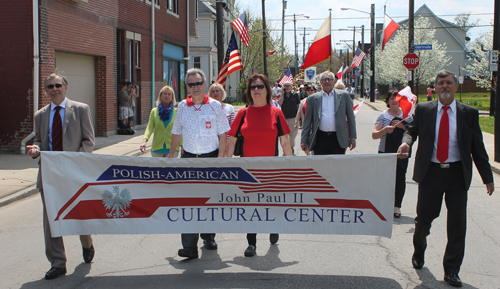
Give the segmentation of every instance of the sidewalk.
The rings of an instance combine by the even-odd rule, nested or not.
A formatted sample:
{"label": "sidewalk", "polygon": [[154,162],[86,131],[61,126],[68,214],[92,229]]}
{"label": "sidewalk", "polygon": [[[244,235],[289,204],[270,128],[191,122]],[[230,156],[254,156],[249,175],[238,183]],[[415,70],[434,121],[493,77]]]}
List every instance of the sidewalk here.
{"label": "sidewalk", "polygon": [[[36,182],[38,171],[38,160],[34,160],[30,157],[26,155],[14,155],[0,154],[0,207],[32,195],[38,193],[38,189],[36,189]],[[115,155],[134,156],[142,154],[139,148],[142,142],[145,129],[141,129],[134,135],[129,136],[123,135],[115,135],[108,137],[96,137],[96,145],[93,153]],[[500,163],[493,161],[494,153],[494,135],[487,133],[483,133],[485,146],[489,156],[493,171],[500,174]],[[365,104],[375,110],[382,111],[386,109],[385,102],[377,100],[373,103],[365,99]],[[149,150],[152,142],[150,141],[147,149]],[[237,110],[241,107],[234,107]],[[357,103],[361,99],[356,99]]]}

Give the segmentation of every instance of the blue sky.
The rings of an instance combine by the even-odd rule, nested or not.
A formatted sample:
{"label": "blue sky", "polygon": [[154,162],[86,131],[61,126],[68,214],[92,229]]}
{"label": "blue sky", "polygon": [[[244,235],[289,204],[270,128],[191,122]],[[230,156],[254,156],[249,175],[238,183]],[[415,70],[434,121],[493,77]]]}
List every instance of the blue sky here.
{"label": "blue sky", "polygon": [[[285,15],[302,14],[311,17],[308,19],[297,17],[297,27],[302,29],[297,31],[297,42],[299,42],[299,55],[302,55],[302,39],[303,27],[311,28],[306,37],[306,43],[311,42],[320,26],[328,16],[328,9],[332,8],[332,30],[339,29],[346,29],[354,26],[358,27],[365,25],[365,43],[370,43],[370,15],[354,11],[343,11],[339,8],[345,7],[356,9],[370,13],[371,3],[375,3],[375,11],[376,23],[383,23],[384,5],[386,5],[386,13],[397,22],[408,18],[409,8],[409,1],[395,0],[380,1],[376,0],[337,1],[327,0],[288,0]],[[445,0],[429,2],[414,0],[415,12],[425,3],[437,16],[454,23],[454,17],[462,12],[471,13],[471,20],[480,19],[478,25],[482,27],[473,28],[469,32],[469,36],[474,39],[483,33],[493,28],[489,24],[493,22],[494,0]],[[282,0],[265,0],[267,24],[281,32]],[[238,6],[262,16],[262,0],[236,0]],[[353,35],[352,31],[332,31],[333,43],[337,49],[341,48],[345,45],[335,45],[343,40],[348,40],[352,43]],[[285,31],[285,42],[293,52],[293,45],[294,35],[293,31]],[[286,17],[285,29],[293,30],[292,17]],[[356,42],[361,39],[361,33],[356,33]]]}

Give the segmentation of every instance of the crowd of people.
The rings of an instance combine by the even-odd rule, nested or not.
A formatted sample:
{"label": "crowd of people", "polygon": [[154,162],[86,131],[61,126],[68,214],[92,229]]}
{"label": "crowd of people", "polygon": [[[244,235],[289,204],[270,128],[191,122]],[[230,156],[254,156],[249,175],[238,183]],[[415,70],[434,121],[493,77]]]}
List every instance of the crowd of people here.
{"label": "crowd of people", "polygon": [[[263,74],[254,74],[247,80],[245,93],[247,105],[236,113],[234,107],[224,102],[226,95],[223,85],[213,83],[205,94],[207,80],[203,70],[192,68],[186,72],[186,84],[189,95],[177,105],[174,90],[168,85],[161,89],[151,112],[140,150],[145,152],[148,140],[153,136],[151,157],[178,158],[214,158],[232,157],[236,153],[242,157],[271,157],[279,155],[278,143],[282,146],[283,156],[293,156],[296,135],[301,127],[300,148],[308,155],[345,154],[346,150],[355,148],[357,139],[356,124],[352,100],[355,87],[349,85],[345,90],[332,72],[326,71],[319,75],[320,88],[313,84],[301,85],[298,92],[293,91],[291,82],[285,82],[281,88],[276,82],[272,89],[269,79]],[[440,99],[419,104],[413,117],[403,118],[403,113],[396,98],[398,91],[390,90],[386,96],[387,109],[376,118],[372,139],[380,139],[378,153],[398,153],[396,168],[388,168],[388,172],[395,172],[395,189],[394,218],[400,218],[402,201],[405,191],[406,175],[411,145],[420,137],[415,159],[414,179],[419,185],[416,224],[413,238],[414,250],[411,265],[420,270],[424,264],[424,255],[432,221],[439,215],[444,195],[448,211],[448,243],[443,262],[445,281],[454,286],[462,286],[458,273],[464,256],[465,240],[467,192],[471,182],[473,160],[476,165],[490,196],[494,190],[493,177],[479,126],[477,110],[453,99],[458,86],[457,76],[448,71],[441,71],[435,77],[435,86],[429,88],[431,98],[434,90]],[[92,152],[95,142],[89,106],[66,98],[68,81],[58,73],[45,78],[44,87],[52,102],[35,114],[36,134],[34,145],[27,145],[27,154],[38,159],[41,150]],[[62,237],[52,238],[44,203],[44,227],[46,254],[52,266],[45,276],[47,280],[66,274],[66,259]],[[181,233],[182,248],[177,252],[180,257],[198,258],[198,242],[200,235],[207,249],[216,250],[215,233]],[[125,128],[133,116],[133,103],[137,96],[137,87],[125,81],[118,94],[119,120]],[[91,236],[80,236],[84,261],[91,262],[95,252]],[[256,233],[248,232],[245,256],[250,257],[256,254]],[[62,123],[69,118],[77,120],[63,132]],[[270,244],[278,242],[279,236],[278,231],[269,236]],[[37,184],[43,198],[44,191],[40,173]]]}

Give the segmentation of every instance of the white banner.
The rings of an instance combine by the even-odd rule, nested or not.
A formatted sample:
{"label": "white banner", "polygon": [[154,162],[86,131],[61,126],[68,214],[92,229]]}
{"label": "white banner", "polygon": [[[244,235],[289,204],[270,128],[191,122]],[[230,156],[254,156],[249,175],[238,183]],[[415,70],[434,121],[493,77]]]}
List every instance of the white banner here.
{"label": "white banner", "polygon": [[45,200],[52,236],[91,234],[118,234],[185,233],[207,232],[214,233],[272,233],[372,235],[391,237],[393,216],[396,161],[396,154],[286,157],[175,159],[117,156],[69,152],[42,152],[42,171]]}

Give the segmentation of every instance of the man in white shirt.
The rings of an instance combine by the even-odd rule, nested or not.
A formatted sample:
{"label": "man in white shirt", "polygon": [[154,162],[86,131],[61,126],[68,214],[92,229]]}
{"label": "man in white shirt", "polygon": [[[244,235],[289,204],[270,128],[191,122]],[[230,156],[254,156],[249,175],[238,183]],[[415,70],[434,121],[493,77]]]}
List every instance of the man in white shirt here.
{"label": "man in white shirt", "polygon": [[346,91],[337,90],[333,89],[335,82],[335,75],[331,72],[327,71],[320,74],[320,80],[323,90],[308,97],[306,112],[303,124],[303,129],[301,139],[301,146],[302,150],[314,150],[314,155],[339,154],[345,154],[346,148],[354,149],[356,145],[356,126],[353,109],[352,101]]}
{"label": "man in white shirt", "polygon": [[[173,158],[182,135],[184,152],[180,158],[209,158],[224,157],[227,138],[227,133],[230,129],[230,127],[222,105],[217,101],[207,96],[204,92],[206,85],[206,78],[204,72],[199,69],[194,68],[188,70],[186,74],[186,83],[188,91],[191,94],[179,104],[173,126],[172,131],[172,138],[169,158]],[[181,234],[183,249],[178,250],[178,255],[182,257],[193,258],[198,258],[198,250],[197,246],[199,234]],[[201,234],[205,247],[212,250],[217,249],[217,244],[214,239],[215,235],[213,232],[206,234]]]}

